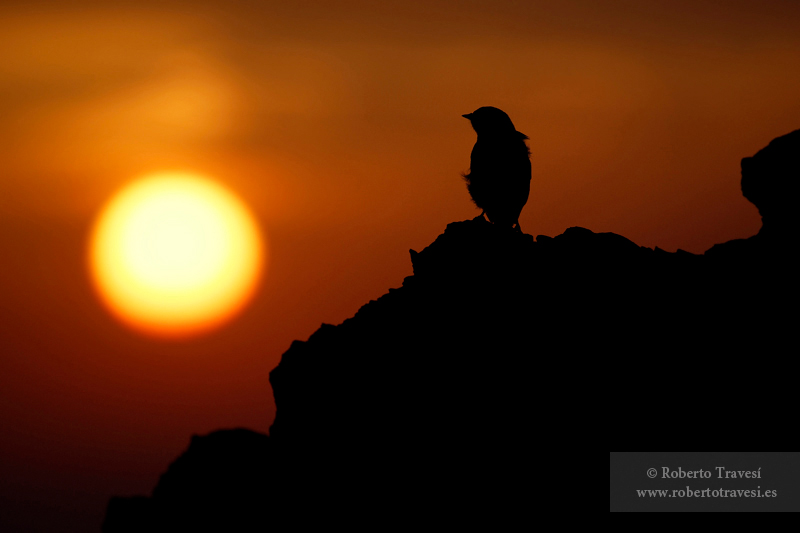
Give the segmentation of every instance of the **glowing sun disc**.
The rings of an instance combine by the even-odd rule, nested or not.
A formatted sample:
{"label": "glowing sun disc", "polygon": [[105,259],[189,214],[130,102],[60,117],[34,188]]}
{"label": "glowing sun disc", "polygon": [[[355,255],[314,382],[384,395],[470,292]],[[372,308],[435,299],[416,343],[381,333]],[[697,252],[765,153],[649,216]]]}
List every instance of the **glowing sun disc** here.
{"label": "glowing sun disc", "polygon": [[90,237],[89,264],[93,282],[102,300],[115,316],[137,330],[161,336],[186,336],[210,330],[225,322],[242,309],[252,295],[265,262],[265,249],[256,223],[247,208],[236,195],[215,181],[194,174],[162,173],[147,176],[126,186],[111,198],[98,215]]}

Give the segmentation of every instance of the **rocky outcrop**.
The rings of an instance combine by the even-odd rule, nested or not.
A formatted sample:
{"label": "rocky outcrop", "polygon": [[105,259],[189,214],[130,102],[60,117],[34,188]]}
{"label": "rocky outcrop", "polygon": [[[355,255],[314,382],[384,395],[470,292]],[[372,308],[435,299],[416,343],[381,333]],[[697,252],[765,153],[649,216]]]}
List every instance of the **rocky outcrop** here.
{"label": "rocky outcrop", "polygon": [[[788,145],[800,154],[797,131],[743,164],[743,188],[748,198],[756,198],[766,224],[758,236],[715,246],[703,255],[644,248],[619,235],[574,227],[555,237],[533,236],[494,226],[481,217],[451,224],[427,249],[411,253],[413,275],[339,325],[323,325],[305,341],[294,341],[270,376],[278,412],[269,437],[240,432],[215,434],[199,439],[169,469],[150,499],[112,499],[104,531],[128,531],[123,524],[161,524],[234,515],[255,518],[269,514],[272,525],[282,520],[296,521],[313,509],[317,516],[422,516],[434,511],[440,518],[474,520],[520,519],[529,516],[534,495],[531,480],[541,479],[542,445],[557,451],[608,433],[613,418],[617,428],[639,427],[643,417],[633,414],[643,403],[662,429],[673,423],[691,430],[703,424],[697,407],[719,402],[719,388],[712,385],[731,374],[730,361],[746,355],[751,373],[769,365],[792,337],[797,316],[780,303],[796,301],[793,214],[777,214],[791,203],[774,197],[794,191],[796,174],[777,178],[773,156],[784,161]],[[701,380],[689,388],[685,375]]]}
{"label": "rocky outcrop", "polygon": [[193,436],[187,450],[173,462],[162,476],[150,497],[111,498],[102,531],[123,532],[232,531],[249,531],[266,525],[269,518],[264,512],[266,507],[275,506],[275,493],[280,490],[274,471],[274,455],[269,437],[246,429],[218,430],[204,436]]}
{"label": "rocky outcrop", "polygon": [[[593,424],[600,405],[614,403],[614,389],[599,403],[593,381],[609,374],[609,366],[647,351],[652,358],[669,356],[698,329],[686,299],[701,281],[704,257],[682,252],[673,254],[641,247],[618,235],[573,228],[554,238],[501,230],[481,218],[450,224],[437,240],[419,253],[411,251],[414,275],[405,279],[401,287],[362,307],[354,317],[337,326],[324,325],[305,342],[295,341],[270,376],[278,413],[271,432],[277,450],[301,480],[310,472],[325,472],[324,479],[349,479],[346,500],[367,501],[372,508],[389,505],[394,512],[415,513],[435,501],[438,516],[509,518],[531,513],[532,491],[523,489],[539,476],[538,452],[545,438],[553,445],[575,434],[576,422]],[[583,405],[572,417],[564,417],[572,403]]]}

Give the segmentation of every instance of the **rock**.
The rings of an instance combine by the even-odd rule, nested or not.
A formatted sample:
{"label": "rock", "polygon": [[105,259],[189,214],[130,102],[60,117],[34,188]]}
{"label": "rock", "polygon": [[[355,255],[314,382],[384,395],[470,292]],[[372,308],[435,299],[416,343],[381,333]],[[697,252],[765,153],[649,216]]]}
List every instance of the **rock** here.
{"label": "rock", "polygon": [[270,438],[266,435],[243,429],[216,431],[204,436],[193,436],[187,450],[173,462],[162,476],[150,497],[114,498],[110,501],[102,532],[167,532],[195,530],[232,531],[244,531],[260,525],[266,528],[268,519],[274,518],[268,509],[279,507],[277,491],[280,485],[275,478]]}
{"label": "rock", "polygon": [[[276,524],[294,523],[311,512],[329,523],[373,516],[427,519],[431,513],[443,520],[497,525],[500,518],[528,524],[542,474],[544,456],[557,466],[557,458],[584,441],[632,433],[637,439],[661,436],[666,428],[680,428],[683,435],[708,434],[708,410],[731,392],[722,387],[779,369],[787,346],[793,346],[797,298],[794,209],[797,173],[782,173],[786,165],[796,165],[800,130],[774,141],[754,157],[743,160],[743,192],[758,205],[765,223],[758,235],[714,246],[703,255],[640,247],[622,236],[574,227],[555,237],[533,236],[492,225],[481,217],[452,224],[422,252],[410,251],[414,275],[337,326],[324,324],[305,341],[294,341],[270,376],[278,412],[269,437],[238,429],[193,438],[189,450],[171,465],[150,498],[111,499],[104,532],[178,530],[216,521],[223,530],[235,530],[224,520]],[[794,405],[788,388],[770,392],[769,406]],[[714,424],[719,428],[721,413],[714,409]]]}

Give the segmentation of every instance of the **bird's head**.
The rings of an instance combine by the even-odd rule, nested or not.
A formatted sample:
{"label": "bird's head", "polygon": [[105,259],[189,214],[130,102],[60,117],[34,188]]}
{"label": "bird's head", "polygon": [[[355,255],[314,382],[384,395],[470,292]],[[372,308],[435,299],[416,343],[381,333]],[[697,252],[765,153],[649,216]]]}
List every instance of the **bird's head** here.
{"label": "bird's head", "polygon": [[484,134],[495,135],[508,135],[517,133],[527,140],[528,137],[521,133],[517,132],[509,116],[504,112],[497,108],[488,106],[478,108],[475,112],[462,115],[465,118],[469,119],[474,129],[478,135]]}

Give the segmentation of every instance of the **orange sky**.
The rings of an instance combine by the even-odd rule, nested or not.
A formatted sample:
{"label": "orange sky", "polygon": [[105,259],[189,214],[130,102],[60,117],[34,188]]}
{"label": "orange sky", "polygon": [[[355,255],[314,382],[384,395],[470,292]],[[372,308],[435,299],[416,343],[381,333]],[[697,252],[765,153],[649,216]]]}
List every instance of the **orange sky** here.
{"label": "orange sky", "polygon": [[[83,3],[3,2],[0,14],[0,325],[0,529],[13,532],[26,522],[51,531],[97,531],[109,495],[149,492],[168,463],[186,447],[191,434],[240,425],[266,432],[274,414],[267,375],[293,339],[306,339],[322,322],[338,323],[412,273],[407,249],[423,249],[451,222],[477,216],[459,174],[467,169],[475,134],[461,115],[486,104],[502,108],[530,139],[533,168],[531,196],[520,223],[526,233],[556,235],[573,225],[619,233],[645,246],[700,253],[715,243],[756,233],[760,224],[756,209],[740,196],[739,160],[800,125],[800,4],[793,1],[672,1],[429,2],[293,2],[270,8],[267,2],[177,2]],[[186,342],[152,341],[126,329],[108,316],[92,293],[83,259],[91,220],[112,192],[140,174],[173,169],[215,176],[249,203],[269,240],[270,269],[252,303],[238,319],[212,335]]]}

